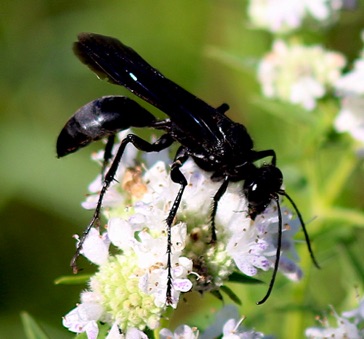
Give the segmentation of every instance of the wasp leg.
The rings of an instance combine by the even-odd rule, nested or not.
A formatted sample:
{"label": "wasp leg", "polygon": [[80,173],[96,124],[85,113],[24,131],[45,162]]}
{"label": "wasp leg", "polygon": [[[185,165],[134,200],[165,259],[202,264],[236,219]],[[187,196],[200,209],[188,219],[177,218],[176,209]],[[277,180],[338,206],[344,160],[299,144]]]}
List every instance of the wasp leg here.
{"label": "wasp leg", "polygon": [[148,142],[133,134],[129,134],[122,141],[120,145],[116,155],[107,173],[106,173],[102,188],[100,193],[95,211],[92,219],[89,225],[87,226],[82,235],[77,246],[76,251],[71,261],[71,266],[74,273],[78,273],[77,260],[79,256],[86,238],[90,230],[93,226],[99,222],[100,216],[100,212],[104,196],[108,189],[111,183],[114,179],[118,166],[127,145],[127,144],[131,143],[138,149],[142,151],[149,152],[157,152],[162,150],[170,146],[174,141],[169,134],[165,134],[160,137],[157,141],[152,144]]}
{"label": "wasp leg", "polygon": [[172,295],[173,280],[172,275],[172,264],[171,259],[172,249],[171,228],[180,204],[183,194],[184,190],[187,185],[187,181],[183,174],[181,173],[180,168],[188,158],[189,156],[186,149],[182,147],[180,147],[176,155],[173,163],[171,167],[171,178],[174,183],[180,184],[180,188],[171,208],[166,220],[167,228],[167,280],[166,303],[169,304],[173,304]]}

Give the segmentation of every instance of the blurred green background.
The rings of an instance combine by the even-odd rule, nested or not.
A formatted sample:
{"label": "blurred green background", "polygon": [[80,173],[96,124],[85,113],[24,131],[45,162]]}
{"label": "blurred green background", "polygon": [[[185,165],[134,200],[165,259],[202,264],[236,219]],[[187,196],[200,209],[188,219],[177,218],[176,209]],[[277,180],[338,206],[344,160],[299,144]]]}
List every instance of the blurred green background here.
{"label": "blurred green background", "polygon": [[[347,296],[355,295],[355,287],[362,291],[362,263],[355,266],[349,256],[356,256],[364,239],[361,221],[345,223],[342,219],[318,222],[312,218],[320,218],[320,204],[313,197],[307,167],[319,173],[316,178],[324,178],[344,155],[352,151],[345,136],[323,136],[324,142],[306,144],[316,118],[309,115],[301,116],[289,106],[261,100],[255,76],[256,61],[270,48],[271,36],[265,32],[252,30],[246,20],[245,1],[193,1],[146,1],[84,1],[15,0],[1,2],[0,25],[1,68],[0,91],[0,183],[0,338],[25,338],[18,313],[24,310],[33,315],[52,338],[65,338],[74,336],[61,327],[61,317],[74,307],[79,298],[80,286],[56,286],[53,282],[57,277],[70,273],[69,262],[74,250],[73,234],[81,232],[92,214],[80,207],[88,186],[100,170],[90,159],[90,148],[60,160],[56,159],[55,144],[59,132],[72,113],[85,103],[102,95],[128,93],[125,89],[98,80],[72,53],[71,45],[80,31],[95,32],[116,37],[132,47],[167,76],[214,106],[227,102],[230,106],[229,116],[246,125],[256,142],[256,149],[276,149],[279,165],[285,174],[287,190],[310,222],[308,228],[314,240],[314,248],[323,270],[311,269],[304,244],[300,246],[306,278],[294,286],[281,276],[271,298],[263,307],[254,304],[265,292],[266,286],[233,287],[240,292],[243,301],[242,314],[249,316],[245,324],[283,339],[294,328],[302,332],[302,326],[314,325],[314,316],[329,304],[346,306]],[[360,6],[354,11],[344,13],[338,25],[328,30],[305,33],[308,42],[324,41],[325,46],[342,51],[352,59],[357,56],[361,46],[359,35],[363,25],[364,10]],[[334,203],[360,211],[364,204],[362,169],[358,165]],[[209,295],[202,298],[214,307],[222,306]],[[206,313],[198,313],[194,319],[207,317]],[[190,318],[197,297],[188,312]],[[179,319],[188,320],[188,316],[181,314]]]}

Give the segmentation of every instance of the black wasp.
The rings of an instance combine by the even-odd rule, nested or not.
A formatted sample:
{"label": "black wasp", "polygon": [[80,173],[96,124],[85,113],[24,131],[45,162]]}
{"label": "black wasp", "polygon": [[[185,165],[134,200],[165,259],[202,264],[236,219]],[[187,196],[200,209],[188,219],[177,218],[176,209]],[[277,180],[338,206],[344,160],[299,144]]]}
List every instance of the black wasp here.
{"label": "black wasp", "polygon": [[[137,149],[147,152],[157,152],[169,147],[174,141],[180,144],[171,167],[171,178],[180,188],[166,220],[167,228],[167,250],[168,260],[167,264],[168,276],[166,302],[171,303],[172,278],[171,273],[171,227],[179,206],[187,181],[179,169],[190,156],[200,168],[211,173],[211,180],[222,183],[212,200],[211,221],[212,243],[216,241],[215,218],[219,201],[227,189],[229,182],[244,181],[242,191],[248,202],[248,214],[253,220],[274,200],[277,206],[279,221],[279,228],[275,266],[268,290],[265,296],[258,304],[266,302],[272,290],[279,264],[282,234],[282,218],[279,201],[279,195],[285,196],[293,206],[301,223],[309,252],[314,263],[318,267],[311,248],[308,234],[300,213],[294,202],[282,188],[283,175],[276,165],[276,155],[274,150],[253,151],[253,142],[244,126],[229,119],[224,113],[230,108],[226,103],[214,108],[165,77],[151,66],[132,49],[114,38],[91,33],[80,33],[73,47],[75,53],[79,59],[101,78],[104,78],[111,83],[123,86],[136,95],[168,115],[169,119],[159,120],[133,100],[123,96],[106,96],[95,100],[80,108],[65,125],[57,140],[57,153],[60,158],[106,136],[108,140],[105,149],[103,172],[106,165],[112,159],[111,165],[104,178],[103,184],[92,220],[83,233],[71,263],[74,272],[78,272],[76,262],[91,227],[98,224],[103,198],[114,177],[127,143],[132,143]],[[122,142],[114,158],[111,153],[114,142],[115,134],[131,127],[151,127],[165,132],[156,142],[150,143],[130,133]],[[253,162],[271,156],[271,163],[258,167]]]}

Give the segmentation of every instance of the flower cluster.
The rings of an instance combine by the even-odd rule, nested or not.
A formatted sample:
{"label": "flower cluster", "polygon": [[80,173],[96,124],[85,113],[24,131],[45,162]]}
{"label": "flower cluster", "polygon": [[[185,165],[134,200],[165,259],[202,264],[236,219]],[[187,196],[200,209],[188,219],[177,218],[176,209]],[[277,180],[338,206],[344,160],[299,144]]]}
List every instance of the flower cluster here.
{"label": "flower cluster", "polygon": [[248,14],[251,21],[256,27],[266,29],[275,33],[286,33],[300,27],[305,19],[310,18],[321,24],[331,22],[335,20],[339,11],[342,6],[342,0],[256,0],[249,1]]}
{"label": "flower cluster", "polygon": [[[297,34],[284,41],[279,33],[288,33],[301,26],[304,18],[310,16],[318,20],[334,21],[340,9],[349,5],[341,0],[290,1],[272,0],[250,0],[248,7],[248,12],[251,23],[256,27],[265,29],[280,37],[273,42],[272,50],[265,55],[259,63],[257,75],[265,97],[277,99],[299,105],[305,109],[311,111],[317,106],[317,100],[324,97],[333,88],[340,99],[340,110],[334,122],[334,128],[339,132],[348,132],[351,136],[362,144],[364,140],[364,117],[362,113],[364,108],[364,86],[362,80],[364,76],[364,49],[360,54],[359,58],[355,60],[351,71],[346,74],[342,75],[343,70],[347,62],[341,53],[327,50],[320,45],[308,46],[301,44],[302,37]],[[361,38],[364,42],[364,31]]]}
{"label": "flower cluster", "polygon": [[321,321],[323,327],[316,327],[308,328],[305,333],[307,338],[342,338],[359,339],[364,337],[364,331],[363,327],[364,323],[364,298],[360,303],[358,308],[351,311],[343,312],[341,317],[333,310],[333,314],[337,322],[337,327],[331,327],[327,318]]}
{"label": "flower cluster", "polygon": [[341,54],[334,52],[326,51],[320,46],[305,46],[297,44],[288,44],[282,40],[278,40],[274,42],[272,51],[265,55],[261,61],[258,68],[258,79],[261,84],[264,95],[270,98],[276,98],[298,104],[308,110],[314,109],[316,105],[316,100],[323,97],[326,93],[327,89],[331,88],[340,76],[342,68],[345,66],[345,59]]}
{"label": "flower cluster", "polygon": [[[168,268],[167,263],[167,241],[165,220],[180,187],[171,181],[164,162],[159,161],[143,172],[133,161],[136,157],[134,149],[129,149],[113,183],[104,199],[105,213],[108,220],[106,232],[101,234],[97,229],[92,229],[83,246],[82,254],[93,263],[99,266],[98,272],[90,279],[88,289],[81,294],[81,303],[64,317],[64,325],[71,331],[79,333],[86,332],[89,338],[96,338],[98,331],[98,321],[119,327],[124,333],[131,329],[140,330],[158,328],[160,320],[166,309],[166,297]],[[241,184],[231,184],[219,203],[216,219],[218,241],[215,245],[210,244],[210,231],[209,227],[211,198],[216,192],[220,184],[211,181],[210,174],[200,170],[192,160],[188,160],[181,169],[188,182],[175,222],[171,229],[172,240],[171,270],[173,281],[171,306],[176,309],[181,294],[193,290],[203,292],[216,290],[226,282],[230,274],[237,270],[249,276],[257,275],[259,269],[266,271],[274,267],[277,246],[278,218],[275,206],[270,207],[253,222],[246,215],[246,202],[241,192]],[[289,210],[282,210],[284,228],[282,243],[282,254],[279,270],[292,280],[301,279],[302,272],[295,262],[297,258],[292,238],[299,229],[299,220],[293,219]],[[88,208],[94,208],[98,195],[90,196],[84,204]],[[97,193],[101,184],[100,176],[90,187]],[[100,153],[95,159],[103,158]]]}

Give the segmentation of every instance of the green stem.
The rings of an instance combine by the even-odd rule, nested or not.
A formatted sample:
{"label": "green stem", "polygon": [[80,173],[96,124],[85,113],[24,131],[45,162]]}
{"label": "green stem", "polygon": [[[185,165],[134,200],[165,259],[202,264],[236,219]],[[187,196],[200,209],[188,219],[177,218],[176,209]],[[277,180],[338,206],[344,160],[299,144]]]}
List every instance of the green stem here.
{"label": "green stem", "polygon": [[364,227],[364,213],[361,211],[351,209],[342,207],[334,207],[326,209],[325,209],[321,211],[320,216],[328,220],[332,219],[336,221],[341,220],[347,224],[355,225],[360,227]]}
{"label": "green stem", "polygon": [[348,152],[346,157],[345,155],[337,165],[338,166],[333,166],[333,171],[326,181],[327,184],[324,187],[321,195],[326,206],[330,206],[336,199],[341,193],[349,177],[352,173],[357,164],[357,160],[355,156],[350,152]]}
{"label": "green stem", "polygon": [[345,242],[341,244],[341,246],[344,252],[349,260],[354,271],[360,280],[360,281],[364,281],[364,273],[361,261],[360,260],[354,253],[351,248],[350,243]]}

